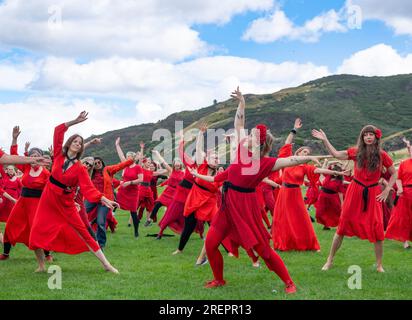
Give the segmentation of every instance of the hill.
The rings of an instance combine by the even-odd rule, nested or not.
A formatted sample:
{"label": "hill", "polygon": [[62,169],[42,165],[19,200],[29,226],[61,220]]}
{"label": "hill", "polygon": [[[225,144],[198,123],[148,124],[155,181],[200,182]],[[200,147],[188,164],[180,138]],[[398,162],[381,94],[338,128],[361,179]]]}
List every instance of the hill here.
{"label": "hill", "polygon": [[[365,124],[373,124],[382,129],[385,138],[383,147],[390,152],[403,148],[401,140],[401,135],[412,136],[412,74],[385,77],[368,77],[349,75],[335,75],[308,82],[297,87],[284,89],[275,93],[259,95],[249,94],[245,96],[247,106],[246,117],[246,127],[251,128],[259,123],[266,123],[277,138],[277,143],[275,151],[281,146],[290,130],[296,117],[301,117],[304,126],[296,138],[296,146],[309,145],[313,147],[316,152],[322,152],[323,148],[318,142],[311,139],[310,132],[312,128],[322,128],[337,148],[347,148],[355,143],[360,130]],[[123,150],[138,150],[139,141],[145,141],[148,151],[160,142],[152,141],[152,135],[155,130],[163,128],[174,132],[175,121],[183,121],[185,128],[192,128],[201,122],[207,122],[210,128],[220,128],[227,130],[233,127],[233,120],[237,106],[235,100],[231,99],[194,111],[185,111],[173,114],[163,120],[156,123],[144,124],[113,131],[100,135],[103,139],[103,145],[89,149],[87,153],[102,157],[109,163],[118,161],[114,146],[115,137],[121,137]]]}

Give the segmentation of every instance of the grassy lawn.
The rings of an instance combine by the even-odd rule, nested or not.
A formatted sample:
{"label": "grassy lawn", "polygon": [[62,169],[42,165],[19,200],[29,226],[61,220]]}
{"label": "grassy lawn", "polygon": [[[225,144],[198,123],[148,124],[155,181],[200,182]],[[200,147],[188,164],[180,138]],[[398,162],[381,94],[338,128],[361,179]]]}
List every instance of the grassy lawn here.
{"label": "grassy lawn", "polygon": [[[141,227],[141,235],[139,239],[134,239],[132,229],[127,227],[128,215],[120,210],[117,215],[119,222],[118,231],[114,234],[108,234],[108,245],[105,251],[108,258],[120,271],[120,275],[106,274],[92,254],[86,253],[76,256],[55,254],[56,262],[62,269],[62,290],[49,290],[47,284],[50,274],[34,274],[35,264],[34,254],[21,245],[13,248],[10,259],[0,263],[0,300],[9,299],[199,299],[386,299],[410,299],[412,295],[412,270],[411,261],[412,251],[403,250],[401,243],[385,241],[384,265],[387,273],[381,274],[375,273],[373,245],[367,242],[356,239],[345,239],[333,269],[327,272],[320,271],[327,255],[334,231],[323,231],[319,225],[314,225],[322,248],[321,253],[309,252],[294,252],[280,253],[298,287],[298,294],[287,297],[283,292],[283,283],[263,265],[260,269],[253,268],[246,254],[242,249],[240,259],[230,258],[225,253],[225,277],[228,283],[226,287],[215,289],[204,289],[202,285],[204,281],[212,278],[210,266],[194,267],[195,261],[203,243],[197,234],[193,235],[184,253],[178,256],[170,255],[176,249],[179,237],[166,237],[159,241],[145,235],[155,233],[158,229],[157,224],[147,228]],[[352,264],[362,267],[362,290],[349,290],[347,283],[350,276],[348,269]],[[168,229],[166,234],[173,234]]]}

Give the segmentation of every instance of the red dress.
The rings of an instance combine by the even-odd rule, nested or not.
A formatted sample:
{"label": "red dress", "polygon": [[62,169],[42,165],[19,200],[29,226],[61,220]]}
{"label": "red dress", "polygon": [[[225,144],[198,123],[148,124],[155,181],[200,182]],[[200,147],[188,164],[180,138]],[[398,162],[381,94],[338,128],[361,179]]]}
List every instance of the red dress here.
{"label": "red dress", "polygon": [[[2,186],[3,192],[7,193],[15,199],[17,200],[19,197],[21,192],[22,184],[20,179],[16,178],[13,182],[10,178],[4,171],[2,181]],[[0,206],[0,222],[6,222],[12,210],[15,205],[13,202],[1,195],[2,199],[2,202]]]}
{"label": "red dress", "polygon": [[91,203],[100,202],[103,195],[93,185],[87,171],[79,161],[73,164],[64,174],[62,168],[65,161],[65,157],[62,152],[62,147],[65,133],[68,129],[64,123],[55,128],[53,145],[54,147],[54,160],[51,174],[54,179],[71,189],[66,190],[54,184],[49,180],[42,194],[33,222],[29,243],[31,249],[43,249],[49,251],[61,252],[69,254],[78,254],[84,252],[89,251],[89,247],[94,252],[100,248],[96,240],[92,238],[80,217],[74,201],[75,193],[77,186],[80,186],[83,196]]}
{"label": "red dress", "polygon": [[142,168],[143,178],[143,182],[139,185],[138,198],[138,208],[142,209],[146,209],[149,213],[153,210],[154,204],[153,191],[152,193],[151,183],[153,176],[153,171]]}
{"label": "red dress", "polygon": [[[270,211],[271,215],[273,216],[275,205],[275,190],[280,188],[275,188],[266,183],[262,182],[262,190],[264,199],[265,209],[266,211]],[[276,182],[277,179],[279,182],[279,173],[280,172],[276,171],[270,174],[268,178],[272,181]]]}
{"label": "red dress", "polygon": [[[217,198],[217,194],[219,191],[220,183],[215,183],[207,182],[196,177],[195,182],[192,188],[186,201],[183,215],[186,217],[190,216],[193,213],[195,213],[195,218],[199,221],[211,221],[218,210]],[[198,172],[203,175],[208,175],[208,164],[205,162],[198,167]]]}
{"label": "red dress", "polygon": [[[225,248],[238,257],[238,247],[241,246],[246,250],[250,250],[257,245],[269,246],[270,236],[262,221],[261,208],[257,205],[258,201],[256,190],[253,192],[241,192],[229,187],[225,193],[223,202],[214,218],[211,225],[226,236],[224,242]],[[257,187],[262,180],[270,175],[277,159],[278,158],[266,157],[256,160],[250,160],[251,153],[245,148],[241,141],[237,153],[237,158],[226,170],[215,177],[215,182],[225,183],[223,189],[229,183],[237,187],[249,189],[252,191]],[[247,162],[241,160],[250,158]]]}
{"label": "red dress", "polygon": [[342,180],[336,179],[332,179],[333,176],[327,175],[322,183],[322,185],[318,199],[315,204],[316,212],[316,221],[326,227],[336,227],[338,226],[341,213],[341,203],[340,199],[339,194],[344,192],[344,188]]}
{"label": "red dress", "polygon": [[[381,189],[378,183],[380,179],[382,170],[382,165],[388,168],[393,165],[393,161],[385,151],[381,151],[382,164],[375,171],[371,172],[366,168],[358,168],[356,161],[357,148],[350,148],[347,150],[349,159],[355,161],[354,177],[346,192],[346,196],[342,208],[341,216],[337,232],[338,235],[351,237],[355,236],[361,239],[366,239],[373,243],[384,240],[383,215],[381,203],[377,201],[376,197],[380,194]],[[367,201],[363,201],[364,186],[368,186],[368,197]],[[360,185],[359,182],[364,185]]]}
{"label": "red dress", "polygon": [[[305,175],[312,182],[317,180],[319,176],[313,172],[317,169],[313,166],[305,164],[283,169],[282,179],[283,183],[280,189],[274,212],[272,228],[272,236],[274,248],[281,251],[296,250],[302,251],[307,250],[320,250],[320,246],[303,199],[300,186],[303,185]],[[288,145],[290,150],[289,154],[292,155],[292,146]]]}
{"label": "red dress", "polygon": [[[22,180],[22,184],[24,191],[12,210],[7,221],[4,238],[4,241],[12,244],[13,246],[17,243],[22,243],[29,247],[29,237],[33,221],[40,199],[40,194],[35,197],[27,194],[32,190],[26,190],[28,189],[37,190],[41,192],[44,188],[49,178],[50,174],[46,168],[42,168],[42,170],[38,177],[34,177],[30,175],[31,165],[17,165],[16,167],[23,172]],[[11,155],[17,155],[17,146],[12,146]]]}
{"label": "red dress", "polygon": [[176,190],[176,189],[179,184],[183,179],[185,172],[182,170],[173,170],[171,174],[166,183],[166,187],[160,196],[157,200],[157,202],[159,202],[164,206],[168,207],[171,203],[175,194]]}
{"label": "red dress", "polygon": [[[183,214],[185,203],[194,183],[194,177],[187,168],[197,168],[196,163],[185,153],[184,148],[184,142],[181,142],[178,149],[180,158],[185,166],[186,167],[182,181],[177,185],[175,193],[172,201],[168,207],[162,219],[160,220],[159,225],[161,230],[160,233],[168,227],[174,232],[179,234],[183,231],[184,227],[185,221]],[[203,223],[199,220],[195,231],[196,232],[202,235],[203,231]]]}
{"label": "red dress", "polygon": [[158,192],[157,185],[159,177],[160,176],[153,176],[151,180],[150,185],[153,195],[153,200],[156,201],[157,201],[158,197]]}
{"label": "red dress", "polygon": [[[124,187],[121,185],[118,190],[116,200],[119,204],[121,209],[128,211],[135,212],[137,211],[138,203],[138,185],[131,185]],[[133,167],[128,167],[124,169],[122,177],[124,182],[126,182],[138,179],[138,175],[142,173],[142,169],[138,164]]]}
{"label": "red dress", "polygon": [[399,167],[398,174],[398,179],[402,181],[403,188],[403,192],[398,201],[396,206],[393,208],[386,233],[385,237],[388,239],[391,239],[404,242],[405,241],[412,241],[412,159],[407,159],[409,160],[402,161]]}

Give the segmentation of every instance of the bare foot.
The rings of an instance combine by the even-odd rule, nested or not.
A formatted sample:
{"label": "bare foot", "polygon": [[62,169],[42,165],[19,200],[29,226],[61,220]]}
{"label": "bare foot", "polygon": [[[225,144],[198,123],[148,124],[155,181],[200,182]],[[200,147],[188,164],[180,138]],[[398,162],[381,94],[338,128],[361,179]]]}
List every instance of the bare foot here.
{"label": "bare foot", "polygon": [[405,243],[404,241],[404,246],[403,244],[404,249],[410,249],[411,248],[407,240]]}
{"label": "bare foot", "polygon": [[173,255],[177,255],[182,253],[182,250],[181,252],[178,248],[176,251],[171,254]]}
{"label": "bare foot", "polygon": [[4,244],[3,243],[3,235],[0,231],[0,243]]}
{"label": "bare foot", "polygon": [[251,265],[256,268],[260,268],[260,263],[258,260],[257,262],[255,262]]}
{"label": "bare foot", "polygon": [[38,273],[45,273],[46,272],[46,268],[43,266],[44,267],[39,267],[33,272]]}
{"label": "bare foot", "polygon": [[234,255],[233,254],[229,252],[228,255],[230,257],[234,257]]}
{"label": "bare foot", "polygon": [[104,266],[105,271],[110,272],[115,274],[119,274],[119,271],[111,265],[110,264],[106,266]]}
{"label": "bare foot", "polygon": [[330,269],[333,265],[333,263],[328,261],[327,261],[324,266],[323,266],[321,270],[324,271],[326,271]]}
{"label": "bare foot", "polygon": [[382,265],[381,265],[377,267],[377,272],[382,273],[384,273],[386,271],[384,270]]}

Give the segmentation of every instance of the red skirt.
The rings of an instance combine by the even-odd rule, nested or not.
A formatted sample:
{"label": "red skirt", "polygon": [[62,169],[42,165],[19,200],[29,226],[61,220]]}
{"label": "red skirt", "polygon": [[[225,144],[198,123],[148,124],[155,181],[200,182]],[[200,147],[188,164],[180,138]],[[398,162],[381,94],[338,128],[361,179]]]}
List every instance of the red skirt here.
{"label": "red skirt", "polygon": [[174,187],[167,186],[163,192],[160,196],[156,201],[161,203],[164,206],[168,207],[171,203],[173,200],[176,190],[176,188]]}
{"label": "red skirt", "polygon": [[369,194],[368,198],[367,211],[363,211],[364,204],[362,195],[363,191],[363,187],[353,181],[349,186],[347,190],[337,231],[338,235],[351,237],[355,236],[361,239],[366,239],[373,243],[384,240],[383,214],[381,203],[376,200],[376,198],[381,192],[380,186],[373,187],[369,188]]}
{"label": "red skirt", "polygon": [[304,203],[309,206],[315,204],[318,199],[319,195],[319,189],[316,187],[310,186],[307,190]]}
{"label": "red skirt", "polygon": [[[168,227],[175,233],[179,234],[183,231],[185,223],[185,219],[183,213],[185,204],[179,201],[173,200],[171,204],[168,207],[163,217],[159,222],[159,226],[163,231]],[[195,231],[201,235],[203,234],[204,230],[204,226],[202,221],[198,221]]]}
{"label": "red skirt", "polygon": [[183,215],[186,217],[190,215],[194,212],[197,220],[206,221],[211,221],[218,210],[217,199],[216,195],[205,190],[198,188],[194,188],[189,195],[185,204],[184,211]]}
{"label": "red skirt", "polygon": [[318,198],[317,202],[315,203],[316,213],[316,221],[320,224],[324,225],[326,227],[336,227],[338,226],[341,213],[341,204],[340,199],[338,194],[329,194],[321,191]]}
{"label": "red skirt", "polygon": [[275,206],[275,199],[274,192],[272,192],[272,189],[264,190],[263,194],[265,203],[265,206],[266,210],[270,211],[273,216],[273,214]]}
{"label": "red skirt", "polygon": [[150,212],[152,211],[154,206],[154,202],[153,193],[150,187],[141,186],[139,187],[138,198],[138,208],[143,208]]}
{"label": "red skirt", "polygon": [[32,226],[35,215],[40,199],[40,198],[21,197],[17,202],[11,212],[6,225],[4,239],[5,242],[10,242],[13,246],[17,243],[24,243],[28,248],[29,244],[29,239]]}
{"label": "red skirt", "polygon": [[48,183],[44,190],[41,198],[34,218],[29,241],[29,246],[31,250],[39,249],[70,254],[77,254],[89,251],[89,246],[94,253],[100,249],[97,241],[92,238],[80,216],[74,203],[73,194],[63,195],[58,194],[52,190]]}
{"label": "red skirt", "polygon": [[305,206],[300,188],[291,188],[281,187],[278,197],[273,218],[272,231],[272,236],[274,247],[275,249],[283,251],[296,250],[300,251],[313,250],[320,250],[320,246],[318,241],[308,212]]}
{"label": "red skirt", "polygon": [[7,222],[7,221],[12,210],[15,205],[14,203],[7,199],[3,197],[2,199],[3,201],[0,206],[0,222]]}
{"label": "red skirt", "polygon": [[258,198],[257,193],[243,193],[230,189],[226,192],[224,202],[213,219],[211,227],[215,228],[227,236],[223,242],[226,249],[237,257],[239,256],[238,251],[239,245],[246,250],[251,249],[257,245],[269,246],[270,240],[270,235],[264,225],[262,219],[261,209],[258,203]]}
{"label": "red skirt", "polygon": [[412,241],[412,198],[400,196],[399,200],[396,206],[392,209],[392,213],[389,222],[385,237],[389,239],[405,242],[406,241]]}
{"label": "red skirt", "polygon": [[117,203],[119,203],[121,209],[128,211],[135,212],[137,211],[138,203],[138,188],[135,184],[134,186],[123,187],[119,187],[116,198]]}

